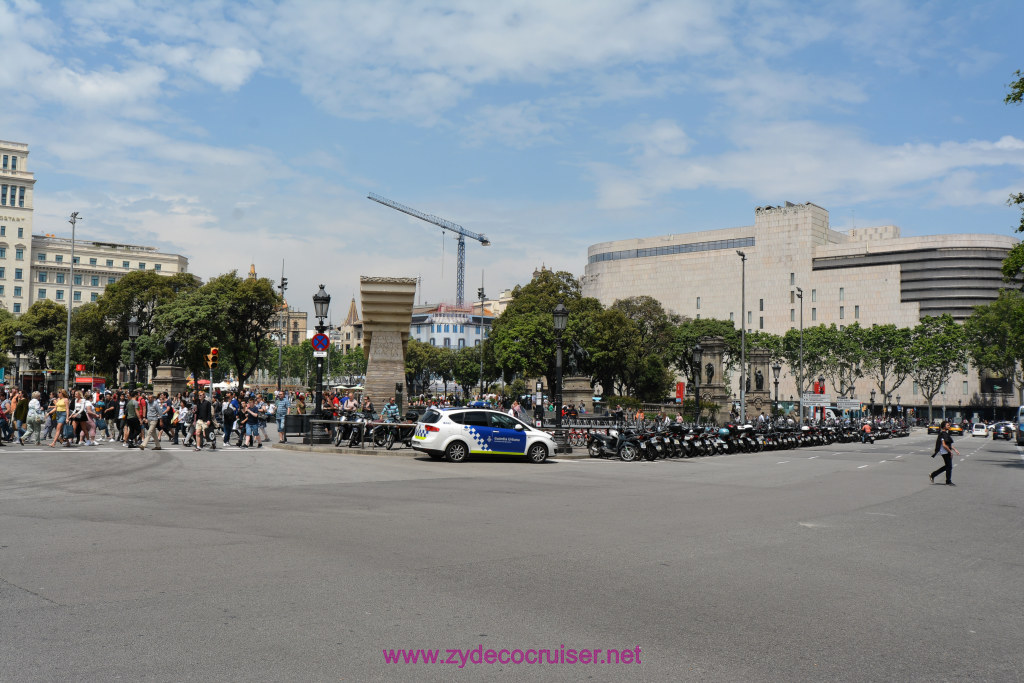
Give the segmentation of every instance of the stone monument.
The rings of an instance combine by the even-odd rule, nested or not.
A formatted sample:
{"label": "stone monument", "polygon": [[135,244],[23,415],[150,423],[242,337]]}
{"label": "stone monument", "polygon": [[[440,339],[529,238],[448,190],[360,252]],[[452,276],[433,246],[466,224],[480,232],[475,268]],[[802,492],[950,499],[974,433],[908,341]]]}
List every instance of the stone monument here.
{"label": "stone monument", "polygon": [[[703,350],[702,356],[703,368],[700,390],[702,404],[706,402],[710,402],[718,405],[718,421],[729,416],[730,408],[730,392],[724,381],[724,356],[726,345],[723,337],[706,337],[699,340]],[[702,411],[702,415],[710,418],[706,411]]]}
{"label": "stone monument", "polygon": [[396,383],[405,386],[405,352],[408,341],[417,282],[417,278],[381,277],[360,276],[360,289],[363,317],[363,347],[368,361],[363,395],[371,398],[378,410],[395,394]]}
{"label": "stone monument", "polygon": [[166,355],[164,360],[158,367],[152,383],[154,393],[159,394],[165,391],[172,397],[179,393],[187,392],[187,384],[184,367],[178,364],[179,357],[182,349],[180,342],[176,341],[176,331],[173,330],[166,335],[164,340]]}
{"label": "stone monument", "polygon": [[563,378],[562,395],[563,404],[578,407],[582,403],[586,412],[590,414],[594,412],[593,395],[593,389],[591,385],[591,378],[581,372],[589,358],[589,353],[577,343],[573,342],[571,346],[565,352],[565,370],[566,374]]}
{"label": "stone monument", "polygon": [[769,362],[770,356],[768,351],[764,349],[751,349],[746,353],[749,360],[748,375],[748,383],[749,387],[746,392],[746,414],[748,422],[753,422],[763,411],[767,417],[771,417],[772,411],[772,403],[769,385]]}

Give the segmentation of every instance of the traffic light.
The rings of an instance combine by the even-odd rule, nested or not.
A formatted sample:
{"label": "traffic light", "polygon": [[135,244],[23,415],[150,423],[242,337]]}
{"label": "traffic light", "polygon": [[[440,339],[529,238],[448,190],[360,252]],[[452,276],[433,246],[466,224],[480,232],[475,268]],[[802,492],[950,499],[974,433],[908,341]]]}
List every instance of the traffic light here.
{"label": "traffic light", "polygon": [[287,288],[288,282],[287,278],[283,277],[282,276],[280,284],[280,288],[282,292],[286,290]]}
{"label": "traffic light", "polygon": [[212,369],[217,367],[218,363],[218,357],[219,351],[218,347],[210,347],[210,354],[207,355],[207,361],[208,367]]}
{"label": "traffic light", "polygon": [[485,298],[484,288],[482,287],[478,289],[477,297],[482,300]]}

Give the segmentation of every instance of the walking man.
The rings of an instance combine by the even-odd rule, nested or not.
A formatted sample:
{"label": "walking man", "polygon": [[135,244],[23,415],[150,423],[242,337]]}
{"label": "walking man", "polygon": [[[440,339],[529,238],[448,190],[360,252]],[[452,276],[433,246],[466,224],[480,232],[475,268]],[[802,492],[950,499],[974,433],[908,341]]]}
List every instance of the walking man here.
{"label": "walking man", "polygon": [[161,426],[160,421],[163,415],[164,409],[162,402],[167,396],[166,391],[159,396],[153,395],[148,396],[145,422],[147,426],[145,436],[139,448],[144,451],[151,438],[154,443],[154,450],[161,450],[160,441]]}
{"label": "walking man", "polygon": [[[194,436],[195,442],[194,451],[200,451],[203,447],[203,436],[208,434],[208,430],[212,425],[214,416],[212,404],[206,397],[204,391],[199,391],[198,395],[198,399],[195,406],[194,423]],[[209,438],[211,450],[215,450],[215,436],[211,433]]]}
{"label": "walking man", "polygon": [[944,472],[946,473],[946,478],[945,485],[954,486],[951,477],[953,469],[952,458],[952,453],[960,454],[958,450],[953,446],[953,441],[948,430],[949,426],[949,421],[943,421],[940,427],[940,431],[937,437],[935,451],[932,456],[939,455],[943,458],[944,466],[938,469],[930,474],[930,481],[934,484],[935,477]]}

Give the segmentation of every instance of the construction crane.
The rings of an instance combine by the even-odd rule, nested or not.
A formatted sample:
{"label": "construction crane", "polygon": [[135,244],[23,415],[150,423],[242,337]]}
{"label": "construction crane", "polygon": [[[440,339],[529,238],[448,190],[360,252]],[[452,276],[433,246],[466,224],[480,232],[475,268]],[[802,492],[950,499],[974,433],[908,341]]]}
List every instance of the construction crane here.
{"label": "construction crane", "polygon": [[483,246],[489,246],[491,243],[485,235],[470,231],[455,223],[433,215],[423,213],[412,208],[373,193],[369,193],[367,198],[391,208],[453,232],[457,234],[458,247],[457,252],[457,282],[456,303],[457,307],[463,307],[465,302],[464,296],[465,276],[465,236],[479,241]]}

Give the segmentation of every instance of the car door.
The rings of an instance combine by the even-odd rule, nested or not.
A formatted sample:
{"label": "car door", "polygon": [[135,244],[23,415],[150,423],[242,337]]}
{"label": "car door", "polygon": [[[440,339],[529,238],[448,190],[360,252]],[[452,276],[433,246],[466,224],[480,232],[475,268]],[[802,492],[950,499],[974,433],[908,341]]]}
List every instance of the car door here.
{"label": "car door", "polygon": [[486,412],[482,410],[472,410],[459,413],[461,427],[463,434],[470,439],[470,453],[485,453],[490,452],[493,429],[490,425]]}
{"label": "car door", "polygon": [[520,455],[525,453],[527,440],[525,431],[519,421],[507,415],[491,411],[488,415],[490,426],[492,430],[490,446],[490,450],[495,453],[511,454]]}

